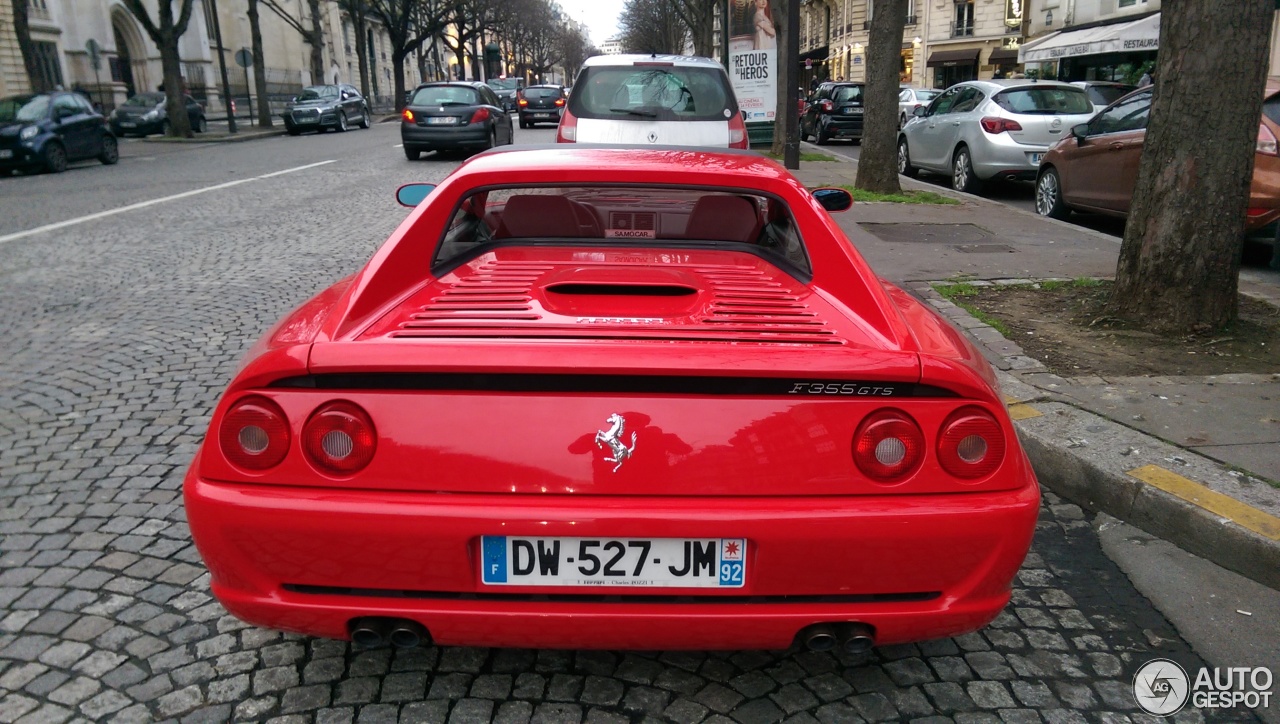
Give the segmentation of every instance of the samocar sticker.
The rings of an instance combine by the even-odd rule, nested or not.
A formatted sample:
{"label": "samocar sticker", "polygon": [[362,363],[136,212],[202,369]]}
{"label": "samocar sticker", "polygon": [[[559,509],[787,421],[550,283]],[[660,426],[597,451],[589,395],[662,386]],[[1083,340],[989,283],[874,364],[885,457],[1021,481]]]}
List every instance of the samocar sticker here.
{"label": "samocar sticker", "polygon": [[651,239],[656,238],[656,234],[654,230],[633,229],[607,229],[605,232],[605,238],[634,238]]}

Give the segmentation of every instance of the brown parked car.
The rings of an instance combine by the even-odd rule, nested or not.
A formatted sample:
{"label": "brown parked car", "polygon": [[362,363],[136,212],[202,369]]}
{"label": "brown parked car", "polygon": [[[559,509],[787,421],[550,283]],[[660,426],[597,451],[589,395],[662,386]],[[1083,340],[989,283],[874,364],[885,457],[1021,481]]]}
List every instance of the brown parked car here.
{"label": "brown parked car", "polygon": [[[1059,219],[1066,218],[1072,210],[1119,216],[1127,215],[1136,181],[1152,97],[1152,87],[1147,86],[1120,98],[1086,123],[1074,127],[1070,135],[1052,147],[1042,159],[1037,177],[1035,203],[1038,214]],[[1277,140],[1280,136],[1280,78],[1270,78],[1267,82],[1256,148],[1255,162],[1246,228],[1251,232],[1280,218],[1280,151]]]}

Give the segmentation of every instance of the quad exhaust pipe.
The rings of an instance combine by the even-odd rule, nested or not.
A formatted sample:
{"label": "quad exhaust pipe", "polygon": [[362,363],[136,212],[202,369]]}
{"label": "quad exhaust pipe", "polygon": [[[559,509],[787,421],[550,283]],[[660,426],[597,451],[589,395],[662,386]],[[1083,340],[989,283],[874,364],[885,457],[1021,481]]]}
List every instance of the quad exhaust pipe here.
{"label": "quad exhaust pipe", "polygon": [[839,622],[835,623],[821,623],[808,626],[800,632],[799,639],[809,651],[830,651],[838,648],[845,653],[855,655],[869,652],[875,646],[875,632],[872,626],[859,622]]}
{"label": "quad exhaust pipe", "polygon": [[361,617],[353,620],[350,624],[351,641],[359,646],[366,648],[376,647],[388,643],[397,648],[413,648],[431,641],[430,633],[425,626],[413,620],[383,617]]}

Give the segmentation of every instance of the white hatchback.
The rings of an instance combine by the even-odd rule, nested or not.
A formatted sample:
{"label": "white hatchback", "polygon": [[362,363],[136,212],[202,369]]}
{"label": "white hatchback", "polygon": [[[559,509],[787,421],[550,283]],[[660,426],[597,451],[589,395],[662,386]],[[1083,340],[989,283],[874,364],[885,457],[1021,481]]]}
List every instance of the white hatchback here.
{"label": "white hatchback", "polygon": [[587,59],[573,85],[573,92],[558,127],[556,141],[564,143],[630,144],[749,148],[746,128],[725,68],[709,58],[660,55],[604,55]]}

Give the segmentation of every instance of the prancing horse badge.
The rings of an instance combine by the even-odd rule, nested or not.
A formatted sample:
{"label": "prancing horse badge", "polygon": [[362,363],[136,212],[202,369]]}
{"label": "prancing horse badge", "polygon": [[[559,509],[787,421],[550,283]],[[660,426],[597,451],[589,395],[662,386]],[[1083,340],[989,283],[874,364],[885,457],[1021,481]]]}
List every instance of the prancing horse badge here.
{"label": "prancing horse badge", "polygon": [[633,431],[630,438],[630,447],[626,446],[622,441],[625,434],[625,420],[621,414],[613,413],[607,419],[607,423],[611,426],[605,431],[596,431],[595,442],[599,449],[607,444],[613,456],[604,458],[608,462],[616,463],[613,472],[617,471],[632,454],[635,448],[637,434]]}

